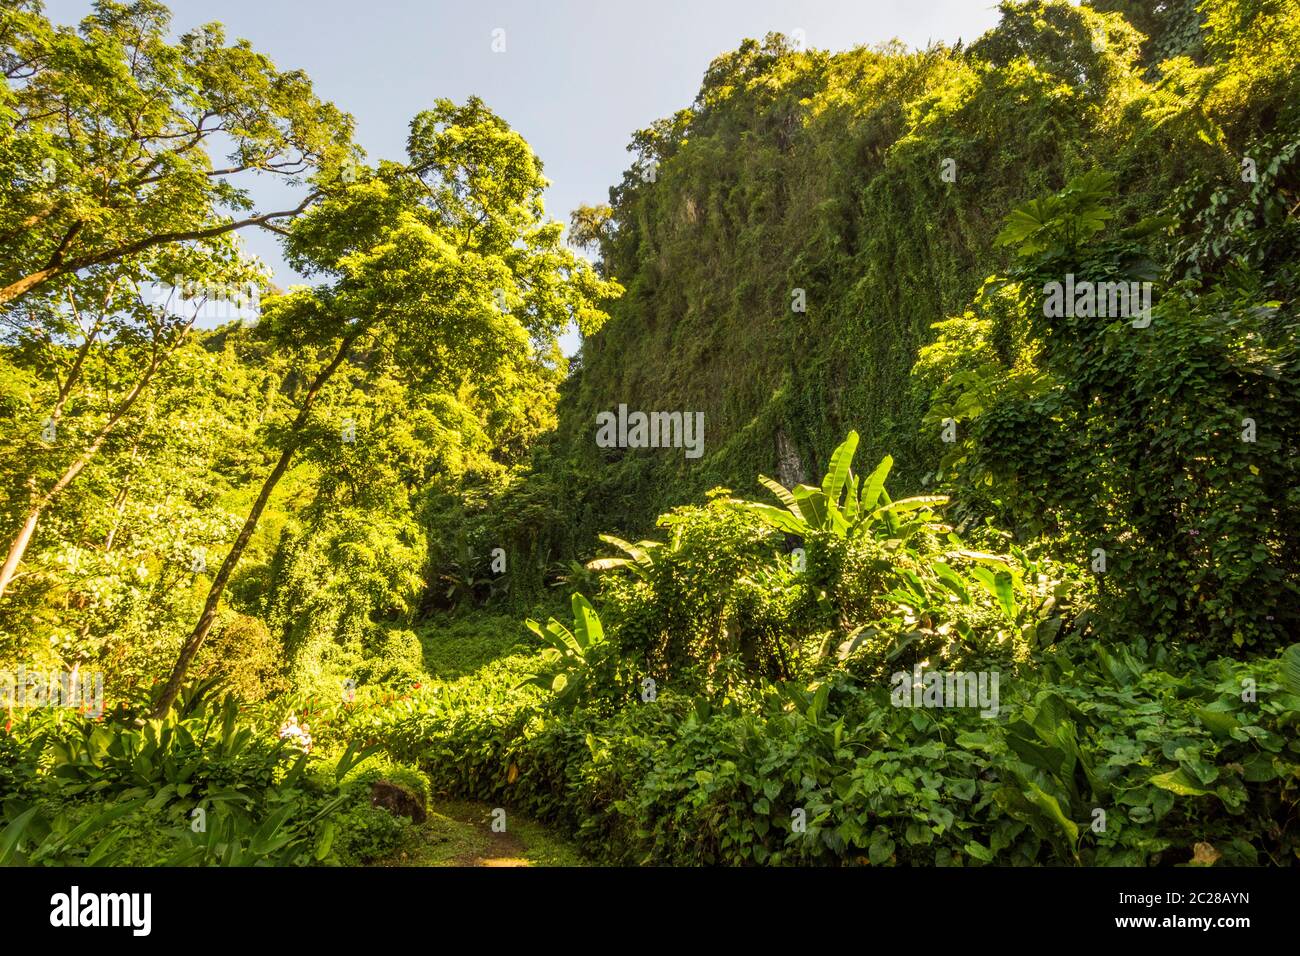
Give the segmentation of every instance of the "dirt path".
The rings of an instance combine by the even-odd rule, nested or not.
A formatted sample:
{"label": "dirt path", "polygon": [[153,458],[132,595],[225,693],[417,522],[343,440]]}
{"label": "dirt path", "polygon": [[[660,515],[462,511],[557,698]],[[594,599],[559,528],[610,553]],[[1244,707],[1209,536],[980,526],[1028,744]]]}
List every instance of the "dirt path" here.
{"label": "dirt path", "polygon": [[542,866],[588,866],[570,845],[552,834],[540,825],[516,814],[473,801],[438,800],[433,803],[426,821],[412,828],[407,840],[392,854],[373,865],[404,867],[457,866],[513,867]]}

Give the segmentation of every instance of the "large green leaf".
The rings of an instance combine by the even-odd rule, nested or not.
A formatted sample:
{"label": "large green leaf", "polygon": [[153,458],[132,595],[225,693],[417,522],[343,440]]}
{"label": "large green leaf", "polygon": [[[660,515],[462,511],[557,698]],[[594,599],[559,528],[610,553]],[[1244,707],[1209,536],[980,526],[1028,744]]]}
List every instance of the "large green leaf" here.
{"label": "large green leaf", "polygon": [[576,632],[579,642],[584,650],[593,645],[603,642],[604,638],[603,628],[599,616],[589,601],[581,593],[573,593],[571,600]]}
{"label": "large green leaf", "polygon": [[822,490],[808,485],[800,484],[793,489],[793,493],[806,520],[808,525],[817,529],[826,529],[830,524],[826,496]]}
{"label": "large green leaf", "polygon": [[595,571],[601,571],[627,567],[635,566],[635,562],[631,559],[627,558],[600,558],[588,562],[585,566],[588,570]]}
{"label": "large green leaf", "polygon": [[881,461],[877,467],[864,480],[859,500],[860,507],[863,511],[870,512],[875,509],[884,491],[886,480],[892,468],[893,462],[892,457],[887,455]]}
{"label": "large green leaf", "polygon": [[1148,782],[1176,794],[1186,796],[1202,796],[1210,794],[1212,791],[1201,788],[1184,769],[1180,768],[1166,773],[1151,776]]}
{"label": "large green leaf", "polygon": [[559,649],[581,657],[584,647],[575,634],[560,622],[552,618],[548,622],[546,628],[551,644]]}
{"label": "large green leaf", "polygon": [[940,505],[947,504],[950,499],[945,495],[921,495],[897,500],[874,510],[874,515],[882,515],[887,512],[902,513],[918,510],[934,505]]}
{"label": "large green leaf", "polygon": [[799,509],[798,502],[790,491],[778,482],[766,476],[760,475],[758,481],[775,495],[791,512],[798,520],[803,520],[803,516]]}
{"label": "large green leaf", "polygon": [[859,498],[859,481],[850,468],[847,478],[847,492],[844,497],[843,514],[844,519],[849,525],[853,525],[861,512]]}
{"label": "large green leaf", "polygon": [[857,431],[850,431],[844,442],[839,445],[831,455],[828,471],[823,480],[822,491],[832,511],[837,510],[841,494],[847,481],[852,461],[858,445],[859,437]]}
{"label": "large green leaf", "polygon": [[1056,798],[1043,790],[1032,782],[1028,782],[1028,788],[1025,792],[1025,797],[1045,815],[1067,838],[1072,846],[1078,843],[1078,826],[1066,816]]}
{"label": "large green leaf", "polygon": [[15,855],[17,847],[26,829],[38,811],[38,807],[33,806],[20,814],[8,824],[0,834],[0,865],[8,865]]}
{"label": "large green leaf", "polygon": [[314,854],[314,858],[317,862],[324,860],[329,853],[335,838],[336,830],[336,824],[332,821],[326,821],[322,827],[317,842]]}
{"label": "large green leaf", "polygon": [[1013,579],[1009,571],[999,571],[995,572],[985,567],[977,566],[971,569],[972,576],[995,598],[1006,616],[1012,622],[1016,621],[1017,605],[1014,593]]}
{"label": "large green leaf", "polygon": [[1282,652],[1282,681],[1288,692],[1295,695],[1300,696],[1300,644],[1292,644]]}
{"label": "large green leaf", "polygon": [[777,507],[756,502],[744,501],[737,501],[732,505],[739,510],[748,511],[770,526],[785,532],[802,536],[809,532],[809,525],[786,510]]}
{"label": "large green leaf", "polygon": [[651,564],[652,560],[647,551],[620,538],[607,534],[599,534],[600,540],[613,545],[628,554],[639,564]]}
{"label": "large green leaf", "polygon": [[931,563],[931,567],[939,581],[947,588],[961,599],[962,603],[968,605],[972,603],[970,595],[961,576],[943,561],[936,560]]}

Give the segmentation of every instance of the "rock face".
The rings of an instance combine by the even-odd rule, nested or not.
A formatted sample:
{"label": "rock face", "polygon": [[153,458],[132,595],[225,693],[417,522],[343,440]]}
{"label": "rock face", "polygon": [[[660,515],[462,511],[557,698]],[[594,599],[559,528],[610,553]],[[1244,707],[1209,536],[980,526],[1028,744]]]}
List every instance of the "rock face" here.
{"label": "rock face", "polygon": [[395,815],[409,817],[414,823],[422,823],[426,818],[426,810],[420,797],[401,785],[387,780],[380,780],[372,783],[371,800],[372,806],[381,807]]}
{"label": "rock face", "polygon": [[778,429],[776,435],[777,462],[776,469],[776,480],[787,488],[792,488],[797,484],[806,481],[804,468],[794,445],[783,429]]}

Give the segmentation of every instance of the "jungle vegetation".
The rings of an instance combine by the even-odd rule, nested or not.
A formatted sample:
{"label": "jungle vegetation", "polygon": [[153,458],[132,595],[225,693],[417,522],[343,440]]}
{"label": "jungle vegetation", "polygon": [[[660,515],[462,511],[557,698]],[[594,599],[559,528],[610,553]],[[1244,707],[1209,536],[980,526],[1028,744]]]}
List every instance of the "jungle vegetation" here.
{"label": "jungle vegetation", "polygon": [[[316,96],[310,81],[210,23],[178,34],[160,0],[100,1],[80,25],[53,24],[37,0],[15,0],[0,18],[0,704],[0,864],[362,865],[414,847],[438,805],[500,808],[561,841],[544,861],[698,865],[1295,865],[1300,836],[1300,6],[1281,0],[1005,0],[998,26],[969,44],[803,51],[780,35],[745,40],[710,64],[694,102],[634,135],[623,180],[561,220],[546,210],[542,159],[487,102],[437,99],[411,120],[405,156],[369,158],[354,141],[354,118]],[[595,441],[597,417],[622,406],[704,415],[704,453]],[[239,236],[271,229],[305,284],[278,289]],[[298,190],[293,209],[257,209],[248,182],[269,174]],[[1052,284],[1111,295],[1045,308]],[[583,347],[568,358],[558,340],[576,325]]]}

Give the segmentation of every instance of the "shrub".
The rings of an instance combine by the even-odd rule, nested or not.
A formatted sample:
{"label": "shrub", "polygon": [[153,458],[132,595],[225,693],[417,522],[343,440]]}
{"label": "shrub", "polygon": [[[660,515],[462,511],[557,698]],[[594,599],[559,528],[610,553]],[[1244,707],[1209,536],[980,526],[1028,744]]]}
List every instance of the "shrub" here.
{"label": "shrub", "polygon": [[287,663],[282,646],[259,619],[228,611],[200,651],[193,674],[196,679],[218,677],[223,688],[245,702],[256,703],[285,691],[289,686],[286,674]]}
{"label": "shrub", "polygon": [[[991,279],[974,308],[987,319],[975,339],[957,323],[943,323],[936,345],[922,350],[917,376],[932,388],[927,424],[937,432],[945,419],[958,422],[958,440],[947,449],[943,481],[963,498],[983,503],[1025,535],[1047,534],[1058,540],[1057,556],[1097,571],[1098,597],[1116,637],[1190,638],[1218,650],[1276,647],[1300,625],[1300,530],[1295,503],[1300,480],[1293,423],[1300,412],[1296,315],[1292,307],[1266,296],[1294,293],[1262,286],[1263,277],[1243,265],[1209,281],[1166,269],[1163,293],[1152,307],[1149,327],[1134,328],[1129,318],[1047,317],[1041,289],[1071,273],[1078,283],[1157,279],[1146,249],[1150,237],[1169,222],[1155,220],[1106,237],[1111,179],[1092,174],[1010,216],[1002,239],[1017,247],[1018,262],[1006,277]],[[1006,327],[1013,349],[996,348],[994,330]],[[1258,242],[1277,256],[1280,239],[1268,231]]]}
{"label": "shrub", "polygon": [[361,684],[396,685],[408,686],[419,681],[424,674],[422,645],[417,635],[409,629],[383,628],[371,643],[357,673],[357,681]]}
{"label": "shrub", "polygon": [[[1005,685],[999,720],[984,719],[971,709],[924,710],[891,706],[884,685],[862,686],[841,677],[813,688],[770,687],[757,698],[718,706],[667,691],[654,702],[633,704],[608,717],[581,710],[543,720],[520,710],[463,705],[454,712],[412,715],[392,731],[415,748],[438,790],[512,806],[569,830],[589,854],[613,863],[727,864],[1130,865],[1200,862],[1287,864],[1300,852],[1300,750],[1291,731],[1300,720],[1300,699],[1282,688],[1277,661],[1199,660],[1182,672],[1126,650],[1077,651],[1045,657],[1042,672],[1021,673]],[[1254,681],[1256,700],[1242,700],[1246,679]]]}
{"label": "shrub", "polygon": [[691,672],[708,675],[722,659],[736,655],[748,662],[754,673],[777,677],[792,674],[794,649],[787,639],[791,631],[783,617],[791,602],[786,592],[790,582],[777,557],[779,538],[761,523],[731,507],[718,491],[705,507],[679,507],[661,517],[659,523],[669,534],[669,542],[642,541],[633,546],[609,535],[603,538],[626,552],[630,557],[593,560],[588,567],[602,571],[602,599],[617,651],[640,681],[648,678],[660,683],[682,681]]}

